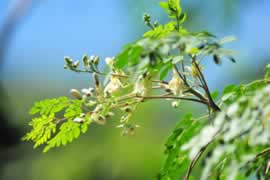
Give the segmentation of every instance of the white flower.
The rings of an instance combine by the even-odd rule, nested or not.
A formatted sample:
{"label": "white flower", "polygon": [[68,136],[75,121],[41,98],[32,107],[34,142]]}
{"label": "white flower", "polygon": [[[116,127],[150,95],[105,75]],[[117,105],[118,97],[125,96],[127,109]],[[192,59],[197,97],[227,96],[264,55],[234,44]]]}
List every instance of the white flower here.
{"label": "white flower", "polygon": [[114,57],[109,57],[105,58],[105,60],[106,64],[110,66],[111,68],[113,65],[114,61]]}
{"label": "white flower", "polygon": [[133,93],[141,96],[146,96],[149,92],[151,88],[152,85],[151,82],[147,76],[140,75],[135,84]]}
{"label": "white flower", "polygon": [[114,76],[111,76],[110,79],[110,81],[107,85],[104,90],[104,94],[106,95],[115,93],[116,92],[123,87],[123,86],[119,78]]}
{"label": "white flower", "polygon": [[179,76],[176,70],[174,68],[173,72],[173,76],[171,80],[169,82],[168,87],[174,95],[179,95],[183,93],[184,87],[184,83],[183,81]]}

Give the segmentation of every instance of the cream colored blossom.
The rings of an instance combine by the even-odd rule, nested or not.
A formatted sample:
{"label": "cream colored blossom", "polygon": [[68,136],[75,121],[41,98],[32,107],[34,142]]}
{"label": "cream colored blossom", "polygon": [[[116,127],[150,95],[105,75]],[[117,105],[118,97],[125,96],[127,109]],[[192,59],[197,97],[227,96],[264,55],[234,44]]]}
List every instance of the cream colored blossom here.
{"label": "cream colored blossom", "polygon": [[[199,72],[197,68],[196,69],[195,65],[190,65],[192,66],[186,66],[185,68],[187,69],[188,73],[187,75],[189,75],[193,77],[194,82],[194,86],[197,87],[199,86],[199,81],[198,76],[199,78]],[[199,68],[202,69],[202,67]]]}
{"label": "cream colored blossom", "polygon": [[106,64],[110,66],[111,68],[113,66],[114,62],[114,57],[109,57],[105,58],[105,60]]}
{"label": "cream colored blossom", "polygon": [[169,82],[168,87],[174,95],[181,95],[183,93],[184,87],[184,83],[183,81],[179,76],[176,70],[174,69],[173,71],[173,75],[171,80]]}
{"label": "cream colored blossom", "polygon": [[149,92],[151,89],[152,84],[148,77],[146,76],[140,75],[135,84],[133,93],[141,96],[147,96],[145,95],[149,94]]}
{"label": "cream colored blossom", "polygon": [[104,91],[105,96],[109,94],[112,94],[116,92],[123,87],[123,85],[120,80],[119,77],[111,76],[110,79],[110,81],[105,88]]}

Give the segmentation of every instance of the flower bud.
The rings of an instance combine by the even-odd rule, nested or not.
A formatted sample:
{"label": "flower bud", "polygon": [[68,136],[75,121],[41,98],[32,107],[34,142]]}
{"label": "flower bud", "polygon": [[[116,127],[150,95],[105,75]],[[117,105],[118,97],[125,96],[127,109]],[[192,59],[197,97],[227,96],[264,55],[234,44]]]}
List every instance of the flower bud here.
{"label": "flower bud", "polygon": [[90,97],[94,94],[89,90],[91,89],[82,89],[81,92],[87,96]]}
{"label": "flower bud", "polygon": [[173,101],[172,103],[172,107],[176,108],[179,107],[180,101]]}
{"label": "flower bud", "polygon": [[82,99],[82,96],[80,92],[76,89],[71,89],[70,92],[73,97],[80,100]]}
{"label": "flower bud", "polygon": [[81,124],[85,121],[84,120],[83,118],[75,117],[77,118],[73,119],[73,122]]}
{"label": "flower bud", "polygon": [[99,63],[100,59],[100,57],[98,56],[96,56],[93,61],[93,63],[97,65]]}
{"label": "flower bud", "polygon": [[132,136],[135,135],[136,129],[140,126],[136,125],[129,124],[125,125],[124,125],[122,133],[123,136],[130,135]]}
{"label": "flower bud", "polygon": [[87,115],[85,113],[81,113],[80,117],[83,118]]}
{"label": "flower bud", "polygon": [[149,23],[151,20],[151,16],[150,15],[145,13],[143,16],[143,19],[145,23]]}
{"label": "flower bud", "polygon": [[73,64],[73,68],[75,68],[76,69],[79,65],[79,61],[75,61]]}
{"label": "flower bud", "polygon": [[110,118],[110,117],[114,116],[114,113],[112,112],[108,112],[108,115],[107,113],[106,118]]}
{"label": "flower bud", "polygon": [[158,21],[155,21],[154,23],[154,27],[158,27],[159,25]]}
{"label": "flower bud", "polygon": [[110,66],[111,68],[113,66],[114,60],[113,58],[109,57],[105,58],[105,60],[106,64]]}
{"label": "flower bud", "polygon": [[130,113],[132,110],[130,106],[127,106],[123,108],[123,111],[127,112],[125,113]]}
{"label": "flower bud", "polygon": [[89,64],[88,60],[88,56],[85,54],[82,59],[83,59],[83,62],[84,66],[88,66],[88,62]]}
{"label": "flower bud", "polygon": [[71,65],[73,61],[72,60],[71,58],[66,56],[65,58],[64,56],[64,59],[67,65]]}
{"label": "flower bud", "polygon": [[92,64],[93,64],[96,57],[97,56],[91,55],[89,59],[89,63]]}
{"label": "flower bud", "polygon": [[105,125],[106,121],[106,118],[102,115],[98,115],[98,117],[94,119],[95,122],[100,125]]}

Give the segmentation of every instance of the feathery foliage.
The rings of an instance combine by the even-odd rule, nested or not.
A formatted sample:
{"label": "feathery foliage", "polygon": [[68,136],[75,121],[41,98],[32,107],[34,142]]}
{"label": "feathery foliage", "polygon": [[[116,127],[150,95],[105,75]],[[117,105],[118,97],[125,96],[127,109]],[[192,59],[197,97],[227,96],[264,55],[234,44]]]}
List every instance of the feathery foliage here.
{"label": "feathery foliage", "polygon": [[270,128],[269,124],[270,110],[270,87],[269,83],[270,65],[266,67],[265,77],[247,84],[230,85],[225,88],[221,98],[217,100],[218,92],[210,92],[207,82],[204,76],[204,69],[201,63],[212,57],[214,63],[220,65],[224,59],[235,63],[234,52],[223,47],[223,45],[236,39],[232,35],[221,39],[206,31],[196,32],[191,32],[183,28],[183,23],[187,17],[180,5],[180,0],[168,0],[160,3],[161,7],[166,11],[171,21],[163,25],[157,22],[153,23],[149,14],[144,15],[143,20],[150,30],[143,34],[142,38],[130,44],[126,45],[122,52],[114,57],[105,59],[107,66],[103,70],[98,56],[83,56],[81,61],[75,61],[65,56],[65,69],[78,73],[91,73],[94,81],[94,87],[88,87],[81,90],[74,89],[70,91],[73,99],[63,97],[37,102],[29,113],[34,116],[30,124],[32,130],[22,139],[33,141],[35,147],[44,146],[44,153],[55,147],[69,143],[87,131],[89,124],[94,123],[104,126],[108,119],[112,117],[117,109],[121,111],[121,116],[118,127],[122,129],[122,135],[132,135],[139,126],[130,120],[139,105],[147,101],[159,99],[170,100],[173,108],[178,108],[182,101],[190,101],[201,104],[208,112],[200,117],[196,118],[189,113],[175,126],[165,145],[165,160],[160,172],[156,174],[156,179],[172,180],[182,178],[186,180],[192,177],[194,169],[201,174],[200,179],[246,179],[253,176],[268,178],[270,166],[269,158],[270,154]]}

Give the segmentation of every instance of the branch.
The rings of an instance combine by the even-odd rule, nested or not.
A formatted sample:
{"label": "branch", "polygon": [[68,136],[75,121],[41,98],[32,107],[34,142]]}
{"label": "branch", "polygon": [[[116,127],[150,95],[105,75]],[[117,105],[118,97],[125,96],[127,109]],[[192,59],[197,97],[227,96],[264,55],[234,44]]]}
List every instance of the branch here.
{"label": "branch", "polygon": [[[203,96],[202,94],[191,87],[189,85],[186,78],[184,77],[186,76],[182,76],[182,75],[178,69],[176,65],[174,65],[174,67],[179,76],[183,81],[185,85],[189,88],[188,91],[189,92],[193,94],[194,96],[198,97],[201,101],[206,102],[208,102],[208,99]],[[208,103],[205,104],[208,105]]]}
{"label": "branch", "polygon": [[191,162],[184,178],[184,180],[189,180],[189,178],[193,169],[203,153],[204,153],[208,146],[214,142],[215,138],[218,133],[218,132],[214,135],[213,139],[200,149],[200,150],[195,157]]}
{"label": "branch", "polygon": [[205,79],[203,74],[200,69],[200,67],[199,67],[197,62],[196,61],[195,57],[192,57],[192,62],[195,66],[199,74],[199,77],[202,82],[203,87],[205,91],[209,101],[209,105],[213,111],[219,111],[221,110],[216,104],[213,99],[212,100],[211,94]]}
{"label": "branch", "polygon": [[174,96],[144,96],[136,95],[137,98],[148,99],[174,99],[183,100],[197,102],[204,104],[207,104],[207,102],[197,99],[193,98],[178,97]]}

